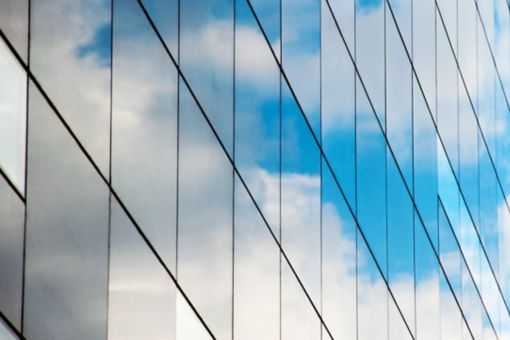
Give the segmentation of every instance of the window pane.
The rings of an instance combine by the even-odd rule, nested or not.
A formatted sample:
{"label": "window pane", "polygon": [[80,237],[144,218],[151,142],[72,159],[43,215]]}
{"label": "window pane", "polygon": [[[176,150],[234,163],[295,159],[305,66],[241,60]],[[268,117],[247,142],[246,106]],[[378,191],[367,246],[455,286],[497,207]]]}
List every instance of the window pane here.
{"label": "window pane", "polygon": [[232,242],[233,170],[218,142],[181,81],[180,94],[179,147],[179,204],[177,270],[177,279],[207,323],[218,338],[227,339],[231,338],[232,294]]}
{"label": "window pane", "polygon": [[280,225],[279,217],[280,183],[280,77],[279,70],[245,0],[236,0],[236,47],[235,140],[235,160],[237,168],[263,212],[275,235],[279,235]]}
{"label": "window pane", "polygon": [[27,338],[48,339],[105,339],[106,335],[108,228],[108,192],[107,188],[55,115],[35,88],[30,86],[30,126],[28,162],[26,248],[24,331]]}
{"label": "window pane", "polygon": [[27,56],[28,40],[28,14],[29,0],[3,0],[0,4],[0,28],[6,35],[9,40],[26,63]]}
{"label": "window pane", "polygon": [[290,83],[290,86],[293,90],[317,138],[319,137],[321,132],[320,125],[320,53],[321,29],[320,25],[321,15],[320,1],[310,0],[282,0],[281,4],[282,12],[281,26],[282,44],[281,48],[282,58],[281,63]]}
{"label": "window pane", "polygon": [[281,305],[281,340],[317,340],[321,338],[321,325],[320,320],[313,309],[291,270],[286,262],[282,259],[281,276]]}
{"label": "window pane", "polygon": [[112,182],[114,188],[170,268],[175,269],[176,243],[176,201],[177,123],[177,71],[154,34],[136,1],[130,0],[115,1],[114,13],[113,88],[112,137]]}
{"label": "window pane", "polygon": [[173,282],[135,229],[116,200],[112,200],[111,214],[109,296],[108,339],[114,340],[143,339],[176,339],[176,290]]}
{"label": "window pane", "polygon": [[234,43],[233,26],[233,0],[189,0],[180,2],[180,66],[205,111],[215,127],[217,132],[231,155],[233,142],[233,71],[234,67],[233,60]]}
{"label": "window pane", "polygon": [[329,170],[323,164],[322,187],[322,291],[323,295],[322,310],[323,319],[335,339],[356,339],[356,229],[356,225],[347,205],[335,183]]}
{"label": "window pane", "polygon": [[0,83],[0,168],[10,179],[20,192],[24,194],[25,180],[26,109],[26,89],[27,83],[26,74],[4,42],[0,39]]}
{"label": "window pane", "polygon": [[25,208],[23,203],[17,195],[12,190],[4,180],[0,177],[0,277],[0,310],[16,327],[20,328],[21,318],[22,288],[23,260],[24,212]]}
{"label": "window pane", "polygon": [[281,224],[282,231],[281,242],[283,248],[293,265],[316,306],[320,306],[320,246],[321,242],[320,225],[320,155],[316,144],[288,88],[285,85],[282,89],[282,145]]}
{"label": "window pane", "polygon": [[111,58],[110,47],[111,43],[110,0],[82,0],[78,1],[44,0],[31,0],[31,10],[30,62],[31,70],[53,102],[96,162],[104,175],[108,176],[110,116],[110,72]]}
{"label": "window pane", "polygon": [[236,179],[235,186],[235,206],[234,273],[234,335],[236,339],[279,339],[280,302],[280,252],[274,240],[242,185],[240,181]]}
{"label": "window pane", "polygon": [[[322,40],[321,60],[322,66],[322,141],[323,149],[330,164],[347,197],[351,206],[355,207],[355,113],[355,78],[354,67],[339,33],[326,5],[323,5],[322,28],[321,36]],[[347,6],[346,1],[341,0],[341,6]],[[349,12],[344,14],[349,17]]]}

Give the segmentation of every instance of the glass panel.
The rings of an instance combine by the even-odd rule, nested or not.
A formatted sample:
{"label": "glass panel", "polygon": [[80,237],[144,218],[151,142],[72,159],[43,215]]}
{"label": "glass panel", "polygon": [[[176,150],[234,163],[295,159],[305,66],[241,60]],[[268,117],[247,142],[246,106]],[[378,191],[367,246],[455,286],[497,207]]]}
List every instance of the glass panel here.
{"label": "glass panel", "polygon": [[[426,97],[429,109],[431,110],[434,118],[436,114],[435,104],[436,100],[436,15],[435,0],[421,0],[419,1],[413,1],[413,28],[412,32],[413,40],[412,58],[415,71],[422,89]],[[416,93],[422,93],[418,90],[420,92],[415,92],[414,98],[418,97]],[[420,89],[416,85],[414,89]]]}
{"label": "glass panel", "polygon": [[[471,99],[476,108],[477,101],[477,42],[477,34],[483,34],[483,32],[477,31],[477,22],[476,1],[470,0],[457,0],[458,18],[458,51],[457,56],[460,68]],[[459,88],[464,91],[464,84],[459,80]],[[466,102],[466,108],[469,108],[469,102]],[[461,109],[463,105],[461,102]]]}
{"label": "glass panel", "polygon": [[475,119],[476,117],[471,108],[467,95],[463,86],[459,84],[459,121],[462,124],[459,130],[459,166],[458,181],[463,194],[463,199],[468,207],[473,220],[478,221],[479,215],[479,177],[478,154],[479,145],[478,144],[478,127]]}
{"label": "glass panel", "polygon": [[510,193],[510,109],[506,104],[506,100],[503,91],[500,87],[496,87],[496,120],[497,128],[496,141],[497,153],[495,158],[497,172],[503,189],[505,193]]}
{"label": "glass panel", "polygon": [[[233,60],[234,45],[233,22],[233,0],[189,0],[180,2],[180,66],[193,90],[230,154],[232,152],[233,142],[233,71],[234,67]],[[256,69],[251,69],[256,74]]]}
{"label": "glass panel", "polygon": [[[457,0],[453,1],[449,0],[438,0],[437,5],[439,9],[440,15],[438,13],[437,19],[438,31],[442,30],[446,30],[448,36],[453,47],[454,53],[458,53],[457,46],[457,30],[458,32],[457,21],[458,16],[457,7]],[[440,59],[438,59],[437,63],[441,63]],[[439,71],[438,76],[442,74]]]}
{"label": "glass panel", "polygon": [[[256,15],[260,22],[264,32],[271,45],[271,46],[279,61],[281,57],[281,34],[280,9],[281,1],[252,0],[250,2],[255,11]],[[238,23],[241,18],[237,15],[236,22]],[[249,16],[254,16],[249,9]],[[247,1],[241,1],[241,3],[247,4]],[[233,0],[236,1],[240,0]]]}
{"label": "glass panel", "polygon": [[[457,67],[445,32],[438,22],[437,35],[437,97],[437,116],[436,121],[441,140],[449,160],[456,174],[458,174],[459,159],[458,150],[458,136],[459,132],[458,107],[458,78]],[[448,0],[447,2],[453,2]]]}
{"label": "glass panel", "polygon": [[[415,339],[411,332],[408,327],[413,327],[408,323],[413,320],[408,320],[407,325],[399,312],[395,303],[392,299],[389,299],[388,314],[389,331],[388,329],[389,339],[395,340]],[[406,298],[412,298],[411,296]]]}
{"label": "glass panel", "polygon": [[26,245],[24,331],[27,338],[48,339],[106,339],[107,302],[108,226],[108,192],[107,187],[74,142],[33,85],[30,86],[30,121],[28,165]]}
{"label": "glass panel", "polygon": [[457,302],[461,296],[461,263],[460,254],[455,249],[454,241],[452,239],[449,222],[442,206],[438,202],[439,212],[438,218],[439,228],[439,235],[440,239],[439,246],[439,254],[441,262],[445,272],[441,271],[440,280],[441,330],[441,339],[462,339],[462,334],[464,326],[464,322]]}
{"label": "glass panel", "polygon": [[408,187],[412,190],[413,184],[412,162],[413,130],[413,109],[412,90],[413,80],[411,70],[411,65],[403,47],[400,37],[392,19],[388,17],[386,32],[386,107],[387,111],[386,115],[386,133],[391,147]]}
{"label": "glass panel", "polygon": [[212,339],[212,338],[205,328],[202,325],[196,315],[182,296],[179,292],[177,295],[177,340],[187,340],[191,339],[193,340]]}
{"label": "glass panel", "polygon": [[151,29],[136,1],[130,0],[117,0],[114,9],[113,83],[112,130],[112,185],[137,222],[144,230],[149,238],[170,268],[175,269],[176,243],[176,172],[177,150],[177,76],[175,68]]}
{"label": "glass panel", "polygon": [[232,243],[233,170],[215,138],[182,82],[180,86],[179,154],[178,230],[177,278],[181,286],[186,292],[213,332],[219,339],[231,339],[232,293]]}
{"label": "glass panel", "polygon": [[433,124],[433,114],[429,112],[424,99],[415,82],[413,99],[414,103],[414,115],[413,126],[414,142],[413,144],[414,150],[413,154],[414,158],[414,199],[422,220],[426,227],[434,247],[436,250],[438,245],[437,218],[438,171],[437,145],[438,144],[436,130]]}
{"label": "glass panel", "polygon": [[[494,18],[495,0],[486,0],[484,1],[477,1],[479,9],[480,15],[480,19],[483,24],[485,30],[488,37],[489,43],[492,48],[493,43],[494,33]],[[488,48],[487,42],[484,43],[484,48]],[[480,34],[484,28],[480,27]],[[486,39],[484,36],[483,38],[485,41]]]}
{"label": "glass panel", "polygon": [[[440,297],[440,270],[437,255],[433,250],[431,233],[426,234],[428,231],[416,217],[415,222],[415,244],[416,274],[415,278],[416,282],[416,338],[423,339],[440,339],[441,330],[440,320],[441,322],[440,313],[441,308]],[[436,229],[435,235],[437,235],[437,222]]]}
{"label": "glass panel", "polygon": [[[385,92],[384,94],[385,82],[384,72],[385,66],[385,35],[385,1],[381,0],[356,0],[356,47],[355,60],[362,79],[366,87],[371,101],[382,125],[384,126],[385,118]],[[369,112],[370,108],[368,101],[364,100],[356,102],[358,112],[362,111]],[[360,93],[365,91],[359,86],[357,92]]]}
{"label": "glass panel", "polygon": [[280,323],[280,317],[280,252],[267,228],[239,180],[235,181],[235,208],[234,271],[234,337],[238,339],[279,339]]}
{"label": "glass panel", "polygon": [[0,279],[0,310],[16,327],[20,328],[21,318],[23,262],[23,245],[24,223],[24,216],[25,208],[23,203],[7,184],[0,176]]}
{"label": "glass panel", "polygon": [[290,86],[293,90],[301,107],[306,115],[315,135],[319,138],[321,130],[320,117],[320,59],[321,27],[320,23],[321,17],[321,6],[320,1],[312,0],[282,0],[281,7],[282,5],[282,58],[281,63],[290,82]]}
{"label": "glass panel", "polygon": [[[387,4],[388,7],[386,11],[386,27],[387,29],[391,26],[395,25],[392,14],[389,7],[391,7],[391,11],[392,11],[401,34],[405,45],[410,54],[411,53],[412,47],[412,31],[414,28],[412,25],[412,10],[415,5],[414,1],[396,0],[389,0]],[[403,49],[401,53],[405,53]],[[388,40],[387,43],[391,43]],[[398,36],[396,37],[400,40]]]}
{"label": "glass panel", "polygon": [[15,48],[25,62],[27,61],[28,35],[28,14],[29,0],[3,0],[0,4],[0,28]]}
{"label": "glass panel", "polygon": [[111,27],[110,0],[82,0],[78,1],[44,0],[31,0],[30,15],[31,34],[30,39],[30,65],[33,73],[101,170],[104,175],[108,176],[109,160],[110,101]]}
{"label": "glass panel", "polygon": [[176,293],[174,283],[157,260],[129,220],[116,200],[112,200],[111,211],[110,257],[109,278],[108,339],[114,340],[145,339],[176,339]]}
{"label": "glass panel", "polygon": [[278,68],[245,0],[236,0],[236,54],[235,133],[235,160],[237,168],[263,212],[275,235],[279,235],[280,165],[280,74]]}
{"label": "glass panel", "polygon": [[378,263],[382,267],[385,276],[387,273],[387,262],[386,193],[386,142],[382,134],[375,115],[370,111],[361,111],[360,107],[366,107],[366,98],[361,89],[358,82],[357,97],[358,109],[357,113],[356,132],[357,192],[357,218]]}
{"label": "glass panel", "polygon": [[[387,171],[387,213],[388,271],[387,275],[389,284],[398,305],[410,329],[414,332],[415,328],[415,324],[414,320],[415,316],[415,281],[414,236],[413,205],[405,188],[403,180],[398,172],[393,160],[388,160]],[[394,339],[398,336],[393,334],[395,324],[398,329],[401,322],[401,316],[397,316],[399,322],[390,322],[390,339]]]}
{"label": "glass panel", "polygon": [[164,41],[176,60],[177,60],[178,50],[178,5],[180,0],[142,0],[143,4],[164,40]]}
{"label": "glass panel", "polygon": [[358,340],[389,339],[388,314],[389,299],[391,299],[386,286],[377,267],[370,253],[360,232],[358,230],[357,239],[357,318]]}
{"label": "glass panel", "polygon": [[[354,107],[355,101],[354,91],[355,79],[354,67],[343,42],[331,17],[331,16],[323,4],[322,34],[322,51],[321,55],[322,71],[322,141],[323,149],[332,168],[346,195],[350,205],[355,208],[355,111]],[[342,6],[348,1],[343,1]],[[337,2],[337,7],[341,5]]]}
{"label": "glass panel", "polygon": [[335,339],[356,339],[356,225],[345,201],[338,189],[328,168],[323,165],[322,186],[322,292],[323,296],[322,315],[325,323]]}
{"label": "glass panel", "polygon": [[7,326],[1,318],[0,320],[0,339],[5,340],[15,340],[19,338],[7,327]]}
{"label": "glass panel", "polygon": [[27,81],[26,74],[22,68],[3,41],[0,39],[0,83],[0,168],[9,178],[18,189],[18,190],[24,194],[25,180],[25,155],[26,133],[26,102],[27,98],[26,93]]}
{"label": "glass panel", "polygon": [[[483,28],[479,26],[479,30],[477,47],[478,59],[478,103],[477,112],[485,140],[486,145],[482,144],[484,148],[488,148],[490,154],[494,159],[495,153],[496,122],[495,107],[496,101],[495,92],[497,80],[492,57],[491,52],[488,47],[486,39],[483,33]],[[492,0],[488,1],[484,3],[492,3]]]}
{"label": "glass panel", "polygon": [[321,339],[321,323],[311,305],[297,281],[286,261],[282,260],[281,273],[281,340],[316,340]]}
{"label": "glass panel", "polygon": [[[354,47],[355,45],[354,41],[355,21],[355,0],[329,0],[328,2],[331,8],[342,33],[347,43],[347,46],[350,51],[354,51]],[[327,16],[328,17],[332,16],[328,6],[325,5],[325,1],[322,1],[323,5],[323,22]],[[323,29],[322,34],[325,34],[324,30],[325,26]],[[322,52],[324,54],[324,44]]]}
{"label": "glass panel", "polygon": [[494,37],[494,44],[493,53],[494,53],[498,69],[503,82],[503,87],[508,95],[510,91],[510,50],[509,46],[510,24],[510,16],[509,5],[506,0],[494,0],[494,20],[495,24]]}
{"label": "glass panel", "polygon": [[282,92],[282,146],[281,225],[282,231],[281,244],[316,306],[320,305],[320,245],[321,241],[320,228],[320,156],[319,151],[300,112],[287,87],[283,87]]}

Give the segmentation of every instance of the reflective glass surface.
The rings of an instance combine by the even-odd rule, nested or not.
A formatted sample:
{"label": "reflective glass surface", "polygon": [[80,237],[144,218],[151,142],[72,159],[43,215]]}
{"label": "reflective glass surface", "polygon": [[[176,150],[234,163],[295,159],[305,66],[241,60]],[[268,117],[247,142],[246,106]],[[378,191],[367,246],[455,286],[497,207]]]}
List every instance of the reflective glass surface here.
{"label": "reflective glass surface", "polygon": [[24,331],[27,337],[43,339],[64,339],[77,338],[102,339],[106,338],[107,304],[108,244],[108,189],[37,89],[31,84],[29,93],[30,101],[29,123],[31,127],[28,138],[29,150],[28,156],[29,174],[27,181],[27,200],[24,315]]}
{"label": "reflective glass surface", "polygon": [[510,27],[510,8],[505,0],[0,0],[0,331],[0,338],[57,339],[289,339],[510,339]]}
{"label": "reflective glass surface", "polygon": [[27,79],[26,74],[4,42],[0,40],[0,72],[2,75],[0,82],[0,169],[18,189],[18,190],[24,194],[25,184],[25,153],[27,93],[26,89],[27,85]]}

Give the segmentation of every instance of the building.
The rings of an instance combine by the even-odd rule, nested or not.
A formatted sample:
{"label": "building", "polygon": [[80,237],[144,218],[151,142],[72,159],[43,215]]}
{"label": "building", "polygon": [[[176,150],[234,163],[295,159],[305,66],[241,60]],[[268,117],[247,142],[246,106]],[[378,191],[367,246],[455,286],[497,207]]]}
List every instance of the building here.
{"label": "building", "polygon": [[510,4],[503,0],[0,0],[0,339],[290,339],[510,339],[510,182]]}

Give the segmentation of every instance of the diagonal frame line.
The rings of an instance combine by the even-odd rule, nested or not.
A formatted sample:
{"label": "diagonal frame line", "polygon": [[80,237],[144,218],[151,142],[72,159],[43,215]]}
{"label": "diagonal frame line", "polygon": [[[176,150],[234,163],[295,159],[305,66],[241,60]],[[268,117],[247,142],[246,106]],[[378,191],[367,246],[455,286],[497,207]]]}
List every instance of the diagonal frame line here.
{"label": "diagonal frame line", "polygon": [[26,203],[26,199],[25,198],[21,192],[16,186],[10,178],[4,171],[0,166],[0,177],[2,177],[18,198],[24,203]]}

